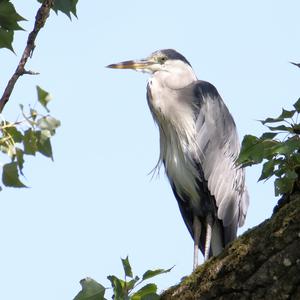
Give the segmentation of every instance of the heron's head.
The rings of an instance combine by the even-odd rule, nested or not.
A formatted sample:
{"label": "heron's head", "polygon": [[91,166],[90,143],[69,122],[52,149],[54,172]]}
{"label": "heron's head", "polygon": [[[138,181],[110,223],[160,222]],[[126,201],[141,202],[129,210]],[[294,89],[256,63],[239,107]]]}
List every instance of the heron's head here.
{"label": "heron's head", "polygon": [[144,59],[136,60],[131,60],[109,65],[106,67],[117,69],[132,69],[138,71],[150,73],[154,73],[158,71],[164,71],[172,73],[177,72],[181,73],[181,72],[186,70],[187,68],[191,69],[191,65],[185,57],[176,51],[172,49],[165,49],[163,50],[159,50],[152,53],[151,55]]}

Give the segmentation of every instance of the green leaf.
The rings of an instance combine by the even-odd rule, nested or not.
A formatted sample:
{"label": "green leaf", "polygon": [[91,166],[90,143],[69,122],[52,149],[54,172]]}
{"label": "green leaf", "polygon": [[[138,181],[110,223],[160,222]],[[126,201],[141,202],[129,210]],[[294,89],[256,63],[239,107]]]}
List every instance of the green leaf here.
{"label": "green leaf", "polygon": [[[262,172],[259,180],[267,179],[274,175],[277,177],[274,183],[275,191],[275,196],[293,192],[294,187],[296,182],[298,182],[300,174],[300,124],[295,122],[293,118],[296,112],[300,113],[300,97],[294,105],[295,110],[285,110],[284,108],[278,118],[268,118],[265,120],[261,121],[263,124],[281,122],[279,126],[267,126],[271,132],[266,132],[258,139],[257,137],[248,135],[244,137],[242,144],[241,151],[237,162],[245,166],[262,162],[264,159],[268,159],[263,165]],[[273,139],[281,132],[289,133],[285,136],[283,141],[279,141],[279,139]],[[289,126],[283,125],[283,122],[287,119],[291,119],[290,123],[293,123]]]}
{"label": "green leaf", "polygon": [[35,132],[30,128],[24,132],[23,144],[24,146],[24,153],[30,155],[35,155],[35,154],[38,149],[36,132]]}
{"label": "green leaf", "polygon": [[23,134],[14,126],[10,126],[4,129],[5,135],[9,135],[10,137],[14,142],[15,143],[21,143],[23,140]]}
{"label": "green leaf", "polygon": [[23,150],[19,149],[21,148],[16,148],[16,155],[15,155],[17,162],[20,173],[23,175],[22,171],[24,163],[24,159],[23,157],[24,155]]}
{"label": "green leaf", "polygon": [[294,114],[297,111],[293,110],[289,111],[289,110],[282,109],[282,113],[276,118],[270,118],[270,117],[264,120],[260,120],[260,121],[264,126],[267,122],[268,123],[280,122],[287,118],[291,118]]}
{"label": "green leaf", "polygon": [[286,174],[285,172],[285,176],[281,178],[277,178],[274,183],[275,187],[275,196],[279,196],[279,195],[287,193],[291,193],[293,189],[294,185],[295,182],[298,177],[297,173],[293,170],[289,170]]}
{"label": "green leaf", "polygon": [[238,164],[244,164],[250,162],[254,161],[253,160],[250,156],[251,151],[253,151],[253,148],[257,146],[260,142],[260,141],[256,136],[250,135],[245,135],[242,142],[241,147],[240,153],[238,158],[237,161]]}
{"label": "green leaf", "polygon": [[158,287],[154,284],[151,283],[146,285],[140,289],[131,296],[131,300],[140,300],[144,299],[145,296],[152,295],[156,295],[157,288]]}
{"label": "green leaf", "polygon": [[289,111],[289,110],[282,109],[282,113],[276,118],[268,118],[264,120],[259,121],[264,125],[267,123],[272,123],[281,122],[285,119],[287,118],[291,118],[295,113],[297,111],[293,110]]}
{"label": "green leaf", "polygon": [[[53,9],[56,13],[59,11],[63,12],[65,14],[71,19],[71,13],[76,17],[77,17],[76,12],[76,7],[78,0],[55,0],[54,4]],[[41,0],[37,0],[41,3],[43,1]]]}
{"label": "green leaf", "polygon": [[158,275],[170,272],[173,268],[173,267],[171,268],[166,270],[164,269],[149,270],[144,273],[142,279],[143,280],[145,280],[153,277]]}
{"label": "green leaf", "polygon": [[0,28],[0,48],[6,48],[14,52],[12,45],[14,34],[15,33],[11,30],[5,30]]}
{"label": "green leaf", "polygon": [[285,177],[289,179],[296,180],[298,178],[298,174],[294,171],[296,170],[288,170],[285,175]]}
{"label": "green leaf", "polygon": [[127,289],[129,292],[133,289],[135,285],[139,280],[140,278],[138,276],[134,276],[136,277],[128,282],[127,283]]}
{"label": "green leaf", "polygon": [[24,18],[17,13],[12,3],[7,0],[1,0],[0,3],[0,48],[6,48],[14,52],[12,45],[15,30],[23,30],[18,23],[20,21],[26,20]]}
{"label": "green leaf", "polygon": [[105,290],[105,289],[101,284],[90,278],[87,278],[80,281],[82,288],[82,289],[77,295],[74,299],[75,300],[106,300],[106,298],[104,298]]}
{"label": "green leaf", "polygon": [[272,126],[266,126],[272,131],[282,131],[293,132],[293,129],[290,127],[288,127],[284,125],[281,125],[277,126],[274,127]]}
{"label": "green leaf", "polygon": [[292,118],[296,111],[297,110],[291,110],[291,111],[283,109],[282,108],[282,112],[281,115],[277,118],[281,119]]}
{"label": "green leaf", "polygon": [[264,125],[267,123],[272,123],[279,122],[283,121],[283,118],[269,118],[271,117],[268,118],[264,120],[260,120],[260,122]]}
{"label": "green leaf", "polygon": [[20,180],[19,178],[18,167],[16,162],[10,162],[12,163],[5,164],[3,167],[2,177],[2,181],[5,186],[18,188],[25,187],[26,187]]}
{"label": "green leaf", "polygon": [[277,164],[276,160],[272,159],[264,163],[261,175],[259,179],[257,180],[259,181],[270,178],[274,173],[274,169],[276,164]]}
{"label": "green leaf", "polygon": [[272,139],[279,133],[270,132],[266,132],[262,134],[260,138],[261,140],[268,139]]}
{"label": "green leaf", "polygon": [[300,139],[297,135],[290,138],[284,142],[278,143],[273,149],[273,153],[281,154],[286,155],[290,155],[299,149],[300,149]]}
{"label": "green leaf", "polygon": [[113,288],[114,294],[114,300],[129,300],[128,293],[125,289],[126,285],[125,281],[122,280],[113,275],[111,275],[106,278],[110,281]]}
{"label": "green leaf", "polygon": [[275,176],[281,178],[285,173],[287,171],[286,166],[283,161],[282,164],[281,163],[280,168],[277,168],[274,172]]}
{"label": "green leaf", "polygon": [[64,13],[71,19],[71,13],[75,16],[77,17],[76,12],[76,7],[78,0],[57,0],[55,1],[54,10],[57,11],[55,12],[60,11]]}
{"label": "green leaf", "polygon": [[300,147],[300,139],[299,135],[296,135],[291,137],[283,143],[289,148],[289,151],[287,153],[291,154],[296,151],[299,151]]}
{"label": "green leaf", "polygon": [[293,164],[293,169],[294,169],[300,166],[300,153],[296,152],[298,153],[294,153],[293,156],[292,154],[289,160],[289,162]]}
{"label": "green leaf", "polygon": [[299,113],[300,111],[300,98],[293,104],[295,105],[293,105],[297,112]]}
{"label": "green leaf", "polygon": [[47,104],[51,101],[51,97],[49,93],[41,88],[42,87],[36,86],[37,90],[38,100],[43,107],[47,110],[48,113],[49,111],[49,110],[47,106]]}
{"label": "green leaf", "polygon": [[241,151],[237,161],[238,164],[242,164],[243,166],[255,164],[262,162],[263,158],[268,158],[274,154],[275,153],[274,148],[279,142],[278,142],[274,140],[264,139],[266,140],[261,140],[254,136],[250,135],[246,135],[243,140],[242,142]]}
{"label": "green leaf", "polygon": [[133,277],[133,275],[131,267],[129,262],[128,255],[125,259],[121,259],[122,261],[124,271],[126,276],[127,276],[131,278]]}
{"label": "green leaf", "polygon": [[8,30],[24,30],[19,26],[18,22],[21,21],[25,20],[24,18],[17,13],[12,3],[7,0],[1,0],[0,3],[0,28]]}
{"label": "green leaf", "polygon": [[36,135],[37,141],[36,146],[37,144],[37,151],[44,155],[45,156],[51,158],[53,161],[53,155],[51,143],[49,135],[49,133],[47,130],[44,130],[40,131],[36,131]]}
{"label": "green leaf", "polygon": [[10,143],[9,142],[8,147],[7,151],[8,149],[7,154],[12,160],[14,158],[16,153],[15,150],[15,146],[13,144]]}

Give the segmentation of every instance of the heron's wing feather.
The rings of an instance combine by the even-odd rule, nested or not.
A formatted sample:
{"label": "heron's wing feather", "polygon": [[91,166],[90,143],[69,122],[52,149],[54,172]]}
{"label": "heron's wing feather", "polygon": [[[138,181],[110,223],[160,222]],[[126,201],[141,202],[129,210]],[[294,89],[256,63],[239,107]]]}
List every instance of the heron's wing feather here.
{"label": "heron's wing feather", "polygon": [[[185,201],[183,201],[182,196],[179,195],[177,191],[176,187],[172,181],[170,181],[172,189],[178,204],[180,211],[181,214],[185,224],[193,240],[194,239],[193,222],[193,218],[194,218],[193,214],[191,210],[187,204],[189,202],[189,198],[186,194]],[[205,228],[203,223],[203,229],[201,232],[199,247],[204,256],[205,238]]]}
{"label": "heron's wing feather", "polygon": [[194,158],[200,164],[202,173],[206,182],[211,195],[214,196],[217,208],[217,216],[223,222],[225,237],[225,243],[233,239],[236,234],[237,227],[243,225],[248,205],[248,194],[245,185],[245,177],[244,170],[236,167],[235,162],[240,150],[240,146],[236,128],[234,121],[228,110],[215,87],[209,83],[204,81],[199,81],[194,84],[193,95],[194,93],[193,102],[195,109],[197,134],[196,139],[198,148],[198,152]]}

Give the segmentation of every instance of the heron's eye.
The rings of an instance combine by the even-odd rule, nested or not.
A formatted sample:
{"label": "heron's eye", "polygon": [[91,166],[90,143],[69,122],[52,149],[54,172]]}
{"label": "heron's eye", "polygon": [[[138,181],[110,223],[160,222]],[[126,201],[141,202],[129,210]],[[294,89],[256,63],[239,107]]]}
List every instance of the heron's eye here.
{"label": "heron's eye", "polygon": [[164,62],[168,59],[167,58],[166,56],[163,56],[158,58],[158,62],[161,64],[166,63]]}

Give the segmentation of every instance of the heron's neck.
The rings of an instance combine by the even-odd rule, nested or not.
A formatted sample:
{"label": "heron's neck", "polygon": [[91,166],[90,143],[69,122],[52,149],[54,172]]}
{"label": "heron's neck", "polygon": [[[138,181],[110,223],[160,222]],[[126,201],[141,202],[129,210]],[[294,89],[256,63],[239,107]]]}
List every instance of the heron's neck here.
{"label": "heron's neck", "polygon": [[167,68],[161,70],[154,73],[150,80],[154,80],[160,83],[161,86],[167,88],[177,90],[177,89],[181,89],[187,86],[193,82],[197,80],[197,78],[192,68],[188,65],[184,65],[184,67],[183,68],[182,63],[183,62],[179,61],[176,63],[172,63],[172,65],[167,67]]}

